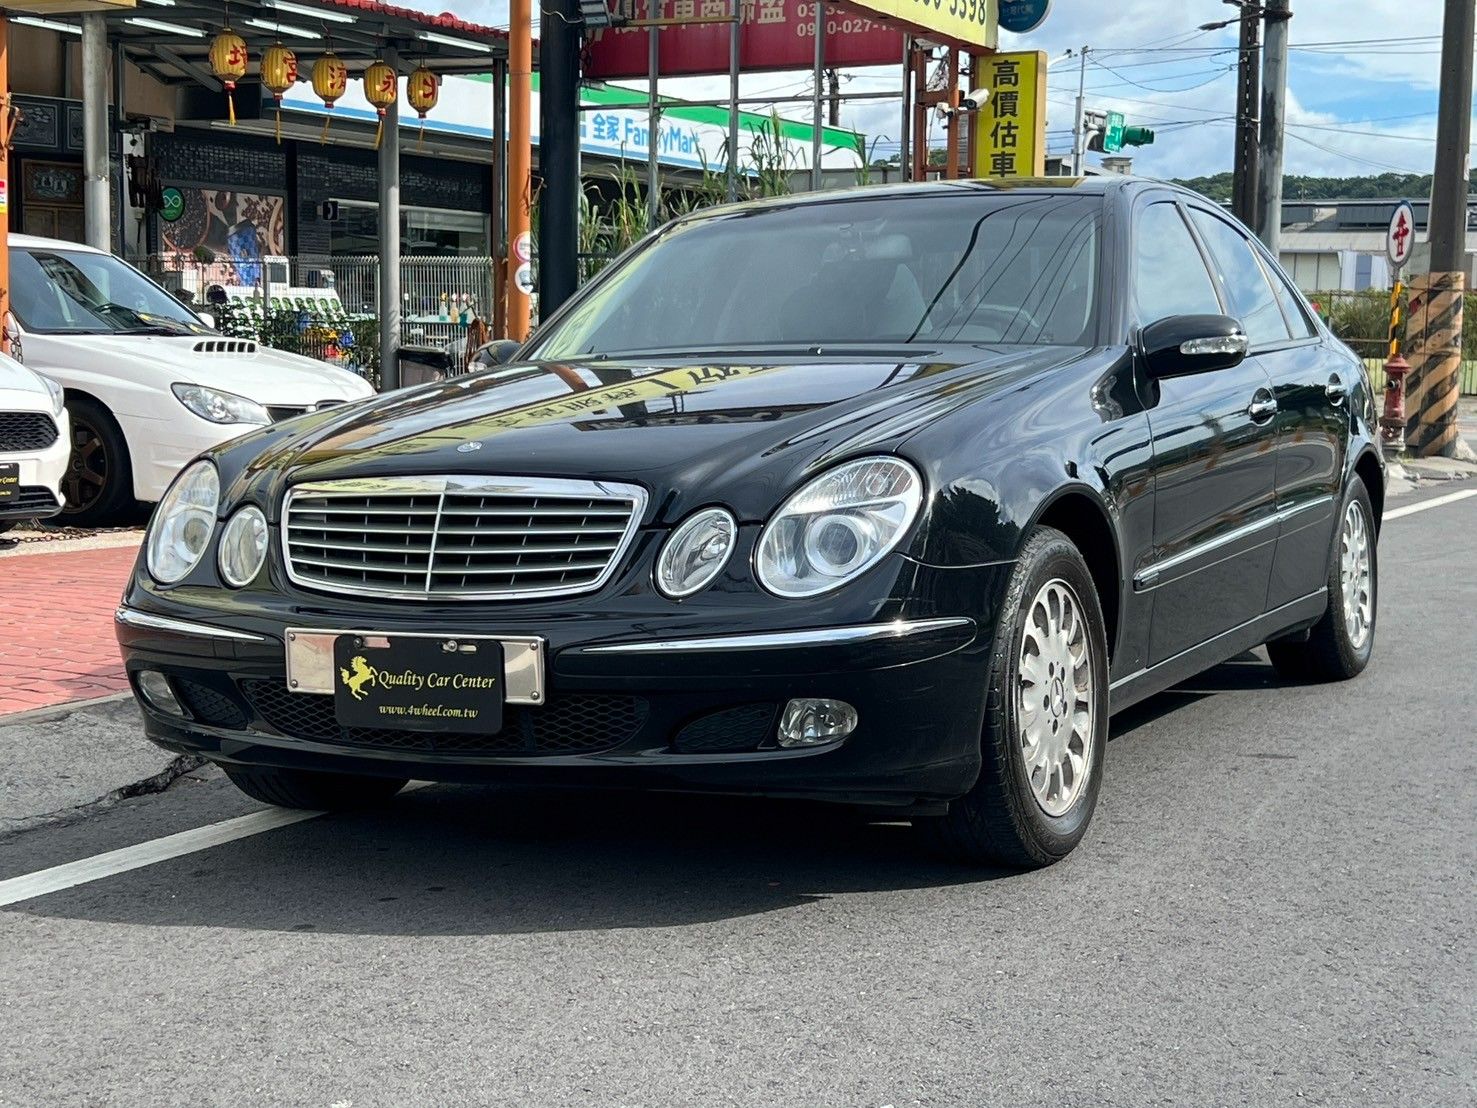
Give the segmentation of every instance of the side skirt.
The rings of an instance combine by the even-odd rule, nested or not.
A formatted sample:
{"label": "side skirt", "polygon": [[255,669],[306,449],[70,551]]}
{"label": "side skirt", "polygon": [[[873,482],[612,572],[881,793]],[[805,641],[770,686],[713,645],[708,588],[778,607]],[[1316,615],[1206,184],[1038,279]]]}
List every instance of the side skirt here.
{"label": "side skirt", "polygon": [[1291,602],[1172,657],[1113,682],[1110,687],[1110,714],[1124,709],[1264,642],[1315,623],[1327,609],[1327,589],[1321,589],[1314,593]]}

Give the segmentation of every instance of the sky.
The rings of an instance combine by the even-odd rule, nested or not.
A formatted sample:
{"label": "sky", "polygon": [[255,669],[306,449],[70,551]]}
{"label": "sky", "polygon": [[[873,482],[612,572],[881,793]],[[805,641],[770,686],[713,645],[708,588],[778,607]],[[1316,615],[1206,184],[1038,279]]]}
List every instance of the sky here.
{"label": "sky", "polygon": [[[1156,143],[1133,150],[1135,172],[1158,177],[1201,176],[1232,168],[1237,27],[1202,33],[1199,24],[1235,17],[1237,9],[1217,0],[1054,0],[1045,23],[1027,36],[1001,34],[1001,49],[1040,49],[1051,59],[1048,81],[1048,150],[1068,154],[1080,60],[1066,53],[1089,47],[1085,84],[1088,108],[1123,112],[1128,124],[1154,128]],[[1292,0],[1285,173],[1350,177],[1385,172],[1430,173],[1433,166],[1442,23],[1442,0]],[[897,101],[875,100],[843,104],[841,123],[865,133],[879,156],[897,151],[900,109]],[[742,81],[742,96],[809,91],[809,73],[751,74]],[[843,92],[889,91],[900,87],[900,68],[843,71]],[[703,99],[727,96],[727,77],[663,80],[662,94]],[[506,27],[508,0],[469,0],[456,11],[463,18]],[[807,119],[809,104],[783,104],[780,113]]]}

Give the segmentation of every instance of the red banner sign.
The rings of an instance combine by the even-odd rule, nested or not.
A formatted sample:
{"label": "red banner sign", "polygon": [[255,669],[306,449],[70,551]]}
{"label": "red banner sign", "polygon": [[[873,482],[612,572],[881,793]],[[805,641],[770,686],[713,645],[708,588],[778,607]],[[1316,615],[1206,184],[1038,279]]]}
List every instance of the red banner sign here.
{"label": "red banner sign", "polygon": [[[815,8],[808,0],[741,0],[740,67],[745,72],[806,69],[813,67]],[[863,14],[829,7],[826,14],[825,64],[830,67],[902,64],[903,38],[900,31]],[[730,23],[707,23],[663,27],[660,31],[660,76],[720,75],[729,71]],[[648,74],[647,30],[641,27],[606,28],[586,49],[583,75],[597,79],[643,78]],[[660,18],[677,20],[731,15],[730,0],[659,0]],[[651,19],[648,0],[635,0],[634,19]]]}

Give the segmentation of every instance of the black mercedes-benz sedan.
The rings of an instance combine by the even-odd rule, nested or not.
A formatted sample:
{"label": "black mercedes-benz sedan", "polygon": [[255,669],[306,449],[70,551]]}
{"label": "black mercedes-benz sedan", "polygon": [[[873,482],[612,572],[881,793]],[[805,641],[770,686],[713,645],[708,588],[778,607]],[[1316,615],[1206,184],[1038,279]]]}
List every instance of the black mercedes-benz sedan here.
{"label": "black mercedes-benz sedan", "polygon": [[153,742],[215,761],[249,795],[274,804],[322,809],[387,799],[410,779],[713,791],[829,799],[891,810],[961,858],[1029,867],[1061,859],[1081,840],[1099,795],[1110,713],[1262,643],[1281,674],[1300,681],[1351,678],[1365,667],[1373,646],[1383,475],[1369,378],[1248,231],[1204,198],[1154,182],[1100,178],[871,188],[720,208],[678,220],[646,239],[566,305],[506,365],[267,426],[207,453],[184,470],[158,508],[117,618],[118,639]]}

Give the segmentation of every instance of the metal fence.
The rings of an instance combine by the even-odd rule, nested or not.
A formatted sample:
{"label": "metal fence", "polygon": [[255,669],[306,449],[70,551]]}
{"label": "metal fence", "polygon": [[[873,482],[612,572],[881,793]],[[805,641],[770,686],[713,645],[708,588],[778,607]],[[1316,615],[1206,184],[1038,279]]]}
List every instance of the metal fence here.
{"label": "metal fence", "polygon": [[[1347,343],[1370,367],[1378,385],[1383,383],[1382,367],[1389,348],[1390,295],[1388,290],[1369,289],[1358,292],[1339,290],[1307,293],[1308,299],[1333,332]],[[1460,377],[1460,390],[1463,395],[1477,395],[1477,293],[1468,293],[1464,307],[1464,323],[1462,340],[1463,362]],[[1397,335],[1405,341],[1404,325],[1397,328]],[[1402,319],[1408,305],[1402,301]]]}

